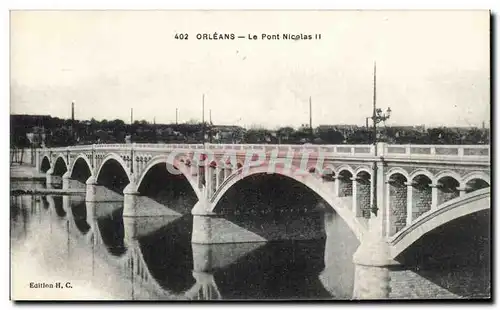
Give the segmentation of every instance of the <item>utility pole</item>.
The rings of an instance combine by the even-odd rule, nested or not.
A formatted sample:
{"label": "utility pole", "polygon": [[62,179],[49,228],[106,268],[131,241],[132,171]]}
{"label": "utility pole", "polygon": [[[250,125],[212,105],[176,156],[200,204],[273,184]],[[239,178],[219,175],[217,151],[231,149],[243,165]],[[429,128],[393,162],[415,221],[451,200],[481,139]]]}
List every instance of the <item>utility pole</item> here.
{"label": "utility pole", "polygon": [[204,97],[205,97],[203,93],[202,98],[202,141],[203,145],[205,142],[205,129],[204,112]]}
{"label": "utility pole", "polygon": [[177,126],[178,122],[178,108],[176,108],[175,115],[175,123]]}
{"label": "utility pole", "polygon": [[377,122],[376,119],[377,115],[376,100],[376,61],[374,64],[373,87],[373,112],[372,116],[373,124],[373,143],[375,146],[375,156],[377,156],[377,150],[376,146],[377,140],[377,131],[376,126]]}
{"label": "utility pole", "polygon": [[310,141],[312,144],[313,140],[313,136],[312,119],[312,106],[311,95],[309,98],[309,112],[310,116],[309,119],[310,135]]}
{"label": "utility pole", "polygon": [[74,110],[74,101],[72,101],[71,108],[71,117],[72,121],[71,124],[71,130],[73,141],[76,141],[75,134],[75,127]]}
{"label": "utility pole", "polygon": [[131,108],[130,113],[130,126],[131,124],[130,131],[130,141],[132,144],[133,128],[133,108]]}
{"label": "utility pole", "polygon": [[210,125],[209,130],[209,143],[212,143],[212,124],[211,109],[209,109],[209,127]]}

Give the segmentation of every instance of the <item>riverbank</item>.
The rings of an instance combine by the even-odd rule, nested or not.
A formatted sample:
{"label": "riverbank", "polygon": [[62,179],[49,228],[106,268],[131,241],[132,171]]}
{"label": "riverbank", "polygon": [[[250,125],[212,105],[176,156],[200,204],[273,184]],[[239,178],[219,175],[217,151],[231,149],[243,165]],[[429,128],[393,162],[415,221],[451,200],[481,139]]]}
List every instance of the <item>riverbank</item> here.
{"label": "riverbank", "polygon": [[36,167],[29,165],[11,165],[10,168],[10,177],[11,181],[16,180],[16,181],[23,180],[30,180],[42,181],[46,179],[46,178],[45,174],[37,171]]}

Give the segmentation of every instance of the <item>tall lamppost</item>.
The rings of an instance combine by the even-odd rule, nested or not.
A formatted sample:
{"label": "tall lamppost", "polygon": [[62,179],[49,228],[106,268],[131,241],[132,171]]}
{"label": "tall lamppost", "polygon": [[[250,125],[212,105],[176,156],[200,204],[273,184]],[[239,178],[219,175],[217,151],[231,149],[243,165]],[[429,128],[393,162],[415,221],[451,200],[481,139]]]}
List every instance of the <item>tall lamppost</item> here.
{"label": "tall lamppost", "polygon": [[[373,113],[371,118],[373,122],[373,136],[372,141],[374,148],[374,155],[377,156],[377,124],[381,122],[385,122],[386,120],[390,118],[391,111],[390,106],[385,113],[382,113],[382,109],[376,107],[376,62],[374,65],[373,103]],[[377,161],[374,161],[373,166],[373,198],[371,210],[374,215],[377,216],[378,209],[377,200]]]}

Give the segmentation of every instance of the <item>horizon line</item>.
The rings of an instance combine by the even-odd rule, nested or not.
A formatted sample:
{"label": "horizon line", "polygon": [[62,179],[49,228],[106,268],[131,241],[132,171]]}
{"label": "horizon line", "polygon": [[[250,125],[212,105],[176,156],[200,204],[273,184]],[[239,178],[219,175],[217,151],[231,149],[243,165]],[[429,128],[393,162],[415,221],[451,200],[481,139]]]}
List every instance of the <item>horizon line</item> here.
{"label": "horizon line", "polygon": [[[437,124],[414,123],[412,124],[408,123],[404,124],[398,123],[386,125],[381,127],[414,127],[437,128],[441,127],[452,128],[482,128],[484,122],[484,128],[490,128],[490,120],[486,120],[479,124],[459,125],[441,124],[437,125]],[[218,124],[214,123],[213,126],[237,126],[246,129],[275,129],[287,127],[296,128],[301,128],[303,125],[293,125],[289,124],[285,125],[277,125],[269,126],[262,124],[249,124],[227,123],[220,123]],[[145,119],[134,120],[134,122],[146,121],[148,125],[170,125],[189,124],[189,121],[178,121],[177,123],[173,120],[169,122],[155,122]],[[356,126],[362,128],[366,128],[365,123],[320,123],[312,128],[316,128],[320,126]],[[10,113],[10,116],[21,116],[44,117],[56,118],[66,120],[71,120],[71,118],[66,118],[57,116],[53,116],[50,114],[23,114],[15,113],[17,114]],[[116,118],[110,119],[104,118],[98,119],[93,117],[88,119],[75,118],[75,121],[90,121],[93,119],[99,122],[105,121],[112,121],[119,120],[123,121],[126,125],[130,125],[130,122],[121,118]],[[191,125],[202,124],[202,122],[196,119],[196,122]],[[369,128],[373,128],[373,124],[369,124]]]}

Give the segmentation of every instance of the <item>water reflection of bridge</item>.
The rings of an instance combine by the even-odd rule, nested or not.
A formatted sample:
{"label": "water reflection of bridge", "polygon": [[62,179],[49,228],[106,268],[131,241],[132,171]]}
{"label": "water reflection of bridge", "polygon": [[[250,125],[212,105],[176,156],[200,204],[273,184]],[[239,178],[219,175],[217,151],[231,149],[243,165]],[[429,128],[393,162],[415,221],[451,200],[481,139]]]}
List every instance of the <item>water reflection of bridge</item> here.
{"label": "water reflection of bridge", "polygon": [[[92,266],[108,264],[127,281],[131,283],[130,298],[135,299],[174,299],[189,299],[200,300],[230,298],[291,298],[298,292],[287,291],[282,287],[270,292],[271,296],[265,296],[266,287],[256,287],[262,280],[261,275],[255,266],[259,265],[264,269],[273,266],[284,269],[268,277],[282,276],[293,273],[288,268],[297,268],[297,264],[308,264],[313,265],[298,276],[292,277],[284,281],[292,281],[295,287],[303,286],[317,291],[311,293],[322,298],[342,297],[342,293],[328,287],[328,280],[321,279],[325,272],[325,240],[297,248],[289,245],[277,246],[273,244],[275,254],[283,251],[282,257],[268,255],[269,245],[265,243],[253,243],[208,245],[192,244],[190,238],[191,216],[181,216],[165,218],[125,218],[121,216],[122,206],[115,203],[97,207],[77,197],[34,197],[24,196],[20,210],[31,210],[33,216],[51,218],[51,223],[68,232],[68,243],[60,245],[68,247],[67,251],[69,256],[75,247],[90,249],[93,256]],[[345,298],[349,298],[352,285],[343,289]],[[251,272],[258,273],[256,277],[246,277],[242,274]],[[257,292],[248,294],[247,289],[253,287]],[[290,262],[291,255],[295,255],[295,263]]]}
{"label": "water reflection of bridge", "polygon": [[[13,217],[12,235],[24,235],[33,223],[22,218],[32,218],[36,221],[42,221],[42,216],[51,217],[48,228],[51,232],[55,224],[68,234],[68,241],[60,244],[66,245],[69,256],[74,247],[88,247],[100,264],[112,265],[131,285],[129,298],[146,299],[270,298],[260,295],[251,296],[248,290],[238,295],[237,288],[243,286],[255,288],[262,279],[262,272],[259,280],[244,276],[249,270],[238,269],[239,264],[256,271],[265,264],[270,249],[266,244],[252,243],[239,244],[199,245],[189,243],[193,221],[191,215],[174,214],[162,217],[122,217],[123,202],[94,203],[85,201],[84,197],[50,196],[21,196],[11,198],[11,204],[24,206],[20,208],[12,208],[11,213]],[[324,216],[325,240],[320,244],[313,245],[309,253],[316,252],[322,262],[308,270],[314,276],[304,277],[300,281],[318,288],[315,294],[329,298],[351,298],[354,279],[354,267],[352,263],[352,254],[359,242],[352,234],[352,240],[346,240],[343,227],[334,221],[335,213],[328,212]],[[442,221],[443,214],[450,214],[450,208],[461,221],[459,226],[468,227],[468,237],[477,235],[477,226],[487,230],[488,213],[484,215],[484,196],[489,197],[489,189],[481,189],[457,199],[446,202],[438,212],[423,214],[431,219],[423,223],[430,223]],[[442,296],[457,297],[464,293],[464,289],[446,288],[449,283],[439,284],[442,280],[429,277],[428,273],[420,273],[428,280],[421,283]],[[147,253],[155,245],[167,243],[166,236],[179,240],[183,237],[186,247],[163,246],[161,252]],[[391,242],[397,247],[398,243],[416,236],[410,228],[395,235]],[[462,222],[469,217],[459,217],[462,212],[475,212],[482,222]],[[425,247],[425,243],[440,238],[430,235],[414,243],[419,247]],[[169,276],[162,276],[162,271],[154,266],[171,265]],[[443,234],[446,247],[452,244],[457,235],[455,230],[453,237]],[[407,281],[409,277],[393,272],[395,283]],[[488,295],[489,285],[486,278],[480,293]],[[308,260],[317,262],[319,258],[308,255]],[[396,285],[395,293],[405,295]],[[278,272],[277,277],[286,278],[286,274]],[[271,256],[276,258],[278,253],[271,250]],[[273,292],[283,297],[286,292]],[[466,205],[458,203],[465,200],[470,200]],[[489,254],[480,251],[479,255]],[[459,276],[457,282],[463,282]],[[476,211],[468,210],[475,207]],[[155,257],[161,260],[155,262]]]}

